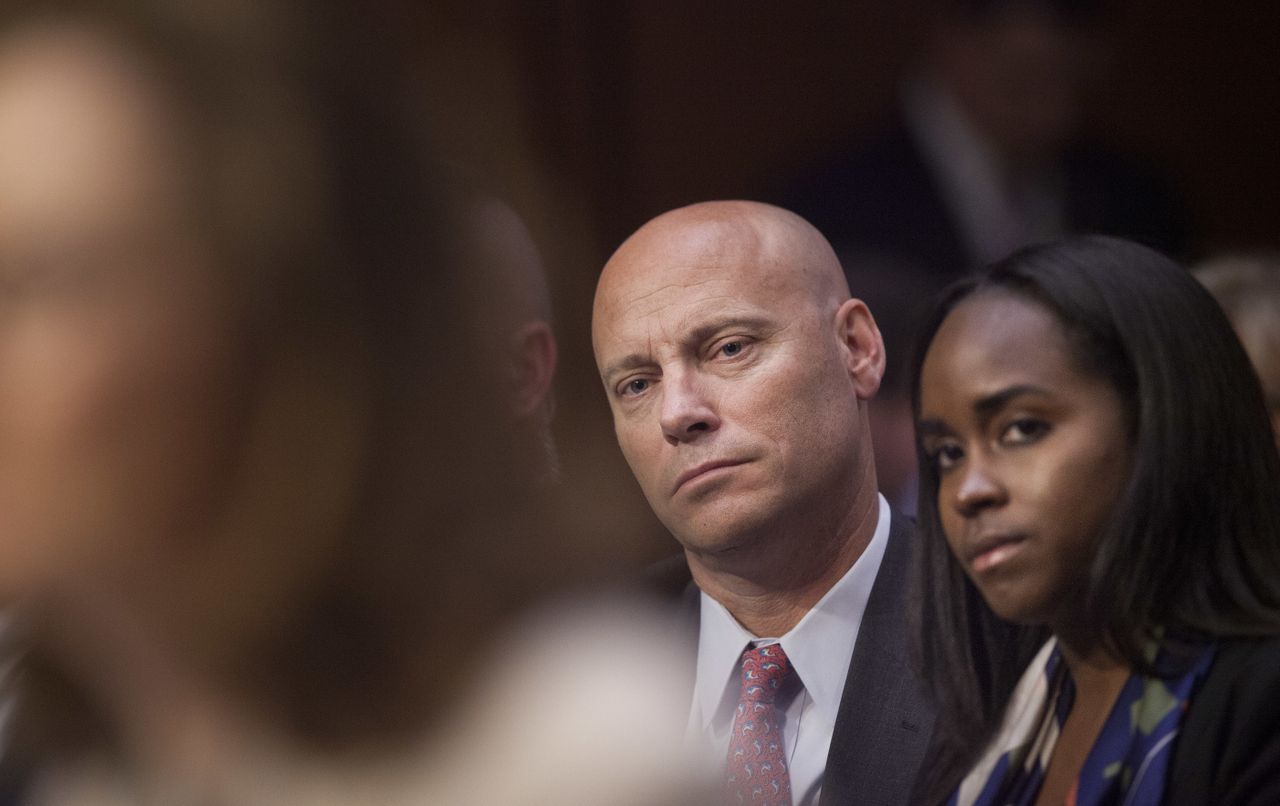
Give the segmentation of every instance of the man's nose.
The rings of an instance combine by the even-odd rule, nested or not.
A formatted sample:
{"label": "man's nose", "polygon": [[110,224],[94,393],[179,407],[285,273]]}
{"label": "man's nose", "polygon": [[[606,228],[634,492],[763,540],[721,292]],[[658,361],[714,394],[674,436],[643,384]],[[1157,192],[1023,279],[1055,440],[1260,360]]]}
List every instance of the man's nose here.
{"label": "man's nose", "polygon": [[668,442],[673,445],[684,442],[690,442],[718,429],[720,422],[715,405],[699,380],[690,373],[670,374],[664,378],[660,422],[663,433]]}
{"label": "man's nose", "polygon": [[1008,501],[1008,492],[996,469],[989,460],[979,454],[970,454],[958,471],[960,475],[953,496],[952,505],[959,514],[965,517],[973,517],[984,509],[1000,506]]}

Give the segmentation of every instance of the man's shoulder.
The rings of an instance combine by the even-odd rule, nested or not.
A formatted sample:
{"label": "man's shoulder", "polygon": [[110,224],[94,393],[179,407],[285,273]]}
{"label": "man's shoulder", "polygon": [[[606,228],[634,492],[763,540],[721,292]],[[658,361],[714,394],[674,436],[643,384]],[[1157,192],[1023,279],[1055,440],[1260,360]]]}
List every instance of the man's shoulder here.
{"label": "man's shoulder", "polygon": [[823,793],[823,803],[898,804],[907,802],[932,734],[934,715],[909,656],[909,634],[914,600],[910,580],[911,546],[915,528],[914,520],[891,509],[887,543],[863,616],[849,669],[832,740]]}
{"label": "man's shoulder", "polygon": [[684,555],[677,554],[655,563],[644,570],[638,581],[641,593],[653,601],[670,616],[673,639],[684,643],[691,656],[695,655],[701,627],[700,592],[694,583]]}

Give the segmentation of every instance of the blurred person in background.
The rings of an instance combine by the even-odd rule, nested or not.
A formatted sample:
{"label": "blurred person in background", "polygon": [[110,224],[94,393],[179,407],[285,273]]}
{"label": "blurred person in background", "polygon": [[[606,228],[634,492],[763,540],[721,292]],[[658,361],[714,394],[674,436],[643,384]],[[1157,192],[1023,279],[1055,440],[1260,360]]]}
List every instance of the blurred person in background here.
{"label": "blurred person in background", "polygon": [[[510,358],[506,305],[497,306],[461,205],[434,169],[401,73],[374,12],[341,4],[112,2],[9,3],[0,14],[0,566],[0,596],[11,602],[23,651],[10,694],[17,706],[3,760],[5,796],[30,803],[522,802],[652,802],[682,767],[664,755],[661,778],[617,762],[607,735],[583,714],[634,723],[630,741],[652,738],[661,713],[662,675],[631,661],[660,651],[645,639],[602,641],[589,626],[567,635],[554,623],[533,630],[546,643],[519,642],[488,677],[478,672],[500,629],[557,575],[555,532],[528,518],[546,459],[514,448],[520,419],[542,409],[555,351],[548,335],[534,335],[533,370]],[[484,679],[495,694],[471,713],[459,706]],[[651,759],[664,743],[640,741],[629,758]],[[647,687],[626,699],[608,686],[632,682]],[[542,696],[530,705],[524,670]]]}
{"label": "blurred person in background", "polygon": [[1185,255],[1188,239],[1185,211],[1165,181],[1140,164],[1080,137],[1085,91],[1103,73],[1104,0],[928,0],[924,5],[923,56],[904,79],[894,120],[877,138],[851,149],[793,182],[779,198],[826,234],[847,266],[868,258],[878,262],[895,261],[923,272],[950,278],[1003,257],[1017,248],[1079,231],[1124,235],[1174,255]]}
{"label": "blurred person in background", "polygon": [[1259,378],[1270,409],[1273,431],[1280,445],[1280,253],[1255,253],[1223,256],[1207,260],[1192,269],[1196,277],[1212,294],[1225,311],[1244,347]]}
{"label": "blurred person in background", "polygon": [[[1075,232],[1122,234],[1172,254],[1184,254],[1189,243],[1185,210],[1166,182],[1144,166],[1080,135],[1086,91],[1104,72],[1105,0],[925,0],[922,55],[903,80],[892,122],[868,142],[854,146],[796,180],[779,195],[783,205],[803,215],[830,239],[847,271],[857,276],[871,303],[878,295],[900,304],[875,305],[890,357],[910,355],[916,333],[909,302],[929,298],[949,280],[1025,246]],[[907,438],[910,416],[900,372],[890,366],[885,392],[872,403],[872,433],[883,490],[905,511],[914,512],[915,453]]]}
{"label": "blurred person in background", "polygon": [[512,413],[520,426],[512,436],[526,444],[519,445],[519,456],[536,457],[538,475],[543,482],[552,482],[558,475],[558,457],[551,430],[555,409],[553,383],[558,357],[550,292],[540,252],[526,224],[513,208],[496,197],[474,193],[465,207],[471,238],[468,248],[481,276],[487,280],[485,287],[507,342],[504,347],[509,363],[507,381]]}

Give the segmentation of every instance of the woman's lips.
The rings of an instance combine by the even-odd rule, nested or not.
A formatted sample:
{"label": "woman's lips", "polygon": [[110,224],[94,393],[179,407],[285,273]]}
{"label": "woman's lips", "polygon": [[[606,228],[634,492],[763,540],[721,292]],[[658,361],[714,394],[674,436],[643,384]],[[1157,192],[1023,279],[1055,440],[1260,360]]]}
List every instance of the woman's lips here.
{"label": "woman's lips", "polygon": [[982,573],[997,567],[1019,553],[1025,545],[1026,541],[1025,536],[1013,535],[1003,535],[979,539],[969,553],[969,565],[975,573]]}

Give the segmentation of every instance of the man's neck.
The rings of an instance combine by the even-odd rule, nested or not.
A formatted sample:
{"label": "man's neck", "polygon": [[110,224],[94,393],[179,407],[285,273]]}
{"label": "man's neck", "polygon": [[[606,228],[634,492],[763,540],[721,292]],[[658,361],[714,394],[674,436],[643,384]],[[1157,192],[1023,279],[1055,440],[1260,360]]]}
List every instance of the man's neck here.
{"label": "man's neck", "polygon": [[757,637],[779,637],[790,631],[805,615],[856,563],[874,535],[879,517],[879,496],[873,493],[843,524],[839,539],[824,541],[768,541],[748,557],[736,557],[730,562],[686,552],[692,576],[699,589],[724,606],[743,627]]}

